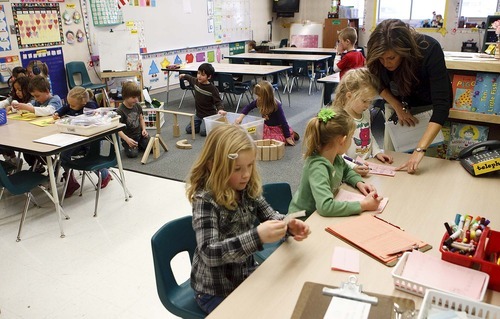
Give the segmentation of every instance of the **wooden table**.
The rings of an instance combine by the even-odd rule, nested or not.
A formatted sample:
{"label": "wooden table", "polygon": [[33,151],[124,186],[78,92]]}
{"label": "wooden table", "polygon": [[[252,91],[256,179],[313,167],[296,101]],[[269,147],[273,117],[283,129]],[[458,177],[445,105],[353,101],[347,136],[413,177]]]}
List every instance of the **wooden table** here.
{"label": "wooden table", "polygon": [[284,47],[282,48],[277,48],[269,50],[273,53],[284,54],[292,53],[290,54],[329,54],[335,56],[336,54],[336,49],[334,48],[310,48],[288,47]]}
{"label": "wooden table", "polygon": [[[498,194],[499,174],[483,178],[473,177],[466,172],[458,162],[426,157],[422,160],[417,176],[398,171],[395,177],[387,177],[375,175],[370,176],[365,179],[376,187],[380,195],[390,198],[388,204],[380,217],[403,228],[434,247],[426,253],[440,258],[439,244],[445,232],[444,222],[453,220],[456,213],[479,215],[489,218],[493,229],[500,229],[500,215],[498,211],[500,200]],[[312,232],[307,240],[299,242],[290,239],[281,246],[211,314],[208,318],[290,318],[304,282],[309,281],[336,286],[348,279],[349,273],[330,270],[330,264],[333,251],[335,246],[352,247],[324,230],[329,225],[345,222],[349,217],[337,218],[323,217],[314,212],[307,220]],[[387,267],[360,251],[360,273],[356,275],[364,291],[413,299],[419,308],[423,298],[394,289],[391,273],[393,268]],[[484,302],[500,305],[500,293],[488,289]],[[395,166],[402,164],[409,155],[400,153],[392,153],[395,158]]]}
{"label": "wooden table", "polygon": [[61,238],[65,237],[62,221],[62,213],[58,195],[54,168],[54,164],[52,156],[56,155],[56,159],[61,152],[90,142],[103,137],[111,135],[117,159],[118,166],[123,185],[126,201],[131,195],[126,187],[125,178],[120,154],[120,150],[116,133],[124,128],[124,124],[120,123],[115,127],[88,137],[88,139],[62,147],[34,142],[37,139],[54,134],[59,133],[57,126],[53,125],[42,127],[32,124],[27,121],[12,120],[8,120],[7,124],[0,126],[0,146],[8,149],[45,157],[46,159],[53,200],[58,218],[61,236]]}

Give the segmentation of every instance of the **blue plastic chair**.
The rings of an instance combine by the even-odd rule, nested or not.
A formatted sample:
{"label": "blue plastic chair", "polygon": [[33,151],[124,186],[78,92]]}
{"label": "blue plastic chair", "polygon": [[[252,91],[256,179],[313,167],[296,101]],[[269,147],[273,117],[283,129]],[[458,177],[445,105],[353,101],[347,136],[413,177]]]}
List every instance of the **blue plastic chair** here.
{"label": "blue plastic chair", "polygon": [[[74,61],[72,62],[66,63],[66,71],[68,83],[69,88],[71,89],[76,86],[81,86],[87,89],[96,90],[100,89],[103,90],[107,85],[102,83],[96,84],[92,83],[84,62],[78,61]],[[81,83],[80,84],[76,83],[75,78],[80,79]]]}
{"label": "blue plastic chair", "polygon": [[[67,161],[61,160],[61,166],[66,169],[69,169],[68,176],[70,176],[74,170],[84,171],[81,184],[79,196],[82,196],[82,192],[84,184],[85,176],[87,176],[91,181],[91,172],[98,172],[98,180],[97,185],[95,185],[96,192],[95,207],[93,216],[96,217],[102,180],[100,170],[106,168],[108,169],[117,166],[117,160],[114,147],[110,142],[109,153],[107,154],[102,154],[101,147],[101,141],[108,141],[104,138],[102,139],[96,140],[89,143],[90,147],[88,152],[83,157]],[[113,170],[109,170],[109,173],[113,174],[115,178],[121,185],[125,194],[125,201],[128,201],[128,197],[132,197],[129,191],[125,187],[120,178]],[[63,193],[65,194],[69,181],[69,178],[67,178],[64,186]],[[61,205],[63,204],[64,196],[61,200]]]}
{"label": "blue plastic chair", "polygon": [[8,190],[11,194],[16,195],[25,194],[27,198],[21,218],[16,241],[19,242],[21,239],[22,228],[24,224],[31,199],[34,201],[34,197],[30,191],[38,186],[52,201],[53,198],[49,191],[41,184],[49,183],[49,177],[33,171],[26,170],[18,171],[8,176],[2,165],[0,165],[0,186]]}
{"label": "blue plastic chair", "polygon": [[190,261],[192,262],[195,249],[197,245],[196,240],[195,233],[192,227],[192,216],[186,216],[169,222],[164,225],[152,236],[151,241],[156,282],[157,290],[161,302],[170,313],[183,318],[205,318],[206,314],[199,307],[194,298],[194,290],[191,288],[189,279],[181,284],[177,284],[171,265],[171,260],[180,253],[185,252],[189,254]]}
{"label": "blue plastic chair", "polygon": [[[271,183],[263,185],[263,196],[273,209],[285,215],[288,213],[288,208],[290,203],[292,199],[292,193],[290,185],[287,183]],[[256,262],[260,264],[266,260],[277,248],[281,245],[282,241],[278,241],[273,243],[267,243],[263,245],[264,249],[253,254]]]}

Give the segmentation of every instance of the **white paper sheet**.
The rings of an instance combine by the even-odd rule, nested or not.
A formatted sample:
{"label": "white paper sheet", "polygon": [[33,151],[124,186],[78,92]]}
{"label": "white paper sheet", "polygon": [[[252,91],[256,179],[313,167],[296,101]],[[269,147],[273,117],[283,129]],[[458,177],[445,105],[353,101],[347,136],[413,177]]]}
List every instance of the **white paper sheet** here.
{"label": "white paper sheet", "polygon": [[52,145],[59,146],[61,147],[73,144],[89,138],[85,136],[76,135],[72,134],[57,133],[52,135],[46,136],[45,137],[34,140],[32,141],[34,142]]}
{"label": "white paper sheet", "polygon": [[370,311],[371,306],[369,303],[361,302],[339,297],[333,297],[327,310],[325,314],[324,319],[367,319]]}

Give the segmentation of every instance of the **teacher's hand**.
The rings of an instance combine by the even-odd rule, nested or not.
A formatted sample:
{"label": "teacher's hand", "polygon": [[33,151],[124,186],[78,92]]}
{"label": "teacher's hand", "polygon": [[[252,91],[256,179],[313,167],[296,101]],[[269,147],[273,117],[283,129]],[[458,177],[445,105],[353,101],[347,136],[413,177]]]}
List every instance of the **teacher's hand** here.
{"label": "teacher's hand", "polygon": [[420,162],[423,158],[425,154],[424,152],[418,152],[414,151],[407,162],[396,169],[397,170],[404,170],[406,169],[409,174],[413,174],[417,172],[418,166]]}
{"label": "teacher's hand", "polygon": [[398,114],[398,123],[403,126],[414,126],[420,121],[410,113],[408,112],[401,112],[399,113]]}

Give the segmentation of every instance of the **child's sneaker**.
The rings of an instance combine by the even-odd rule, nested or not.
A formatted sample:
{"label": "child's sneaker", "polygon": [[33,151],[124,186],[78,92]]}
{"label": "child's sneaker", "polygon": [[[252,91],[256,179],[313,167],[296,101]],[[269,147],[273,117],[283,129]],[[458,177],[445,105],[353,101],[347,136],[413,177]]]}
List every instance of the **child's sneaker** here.
{"label": "child's sneaker", "polygon": [[293,137],[294,141],[298,141],[300,138],[300,137],[298,133],[294,131],[293,133]]}
{"label": "child's sneaker", "polygon": [[101,181],[101,189],[105,188],[107,186],[111,179],[111,175],[109,172],[106,177]]}
{"label": "child's sneaker", "polygon": [[[72,172],[69,177],[69,180],[68,185],[66,191],[64,195],[64,198],[68,198],[72,196],[74,192],[80,188],[80,185],[74,176],[74,175]],[[67,178],[67,174],[65,177]]]}

